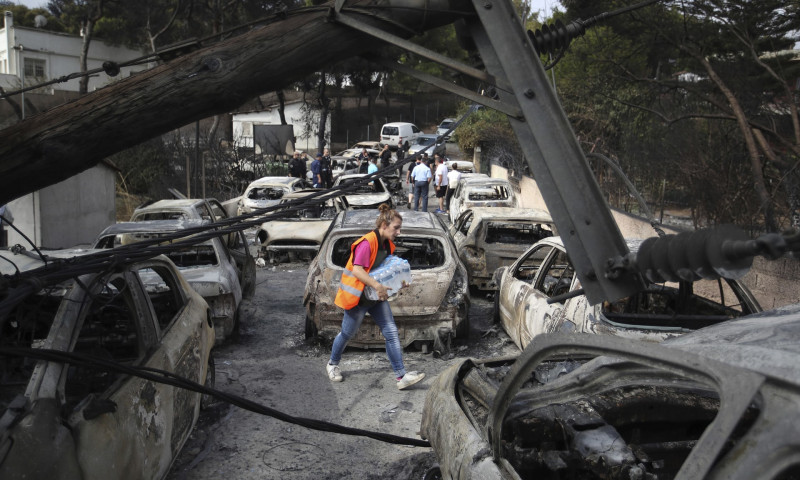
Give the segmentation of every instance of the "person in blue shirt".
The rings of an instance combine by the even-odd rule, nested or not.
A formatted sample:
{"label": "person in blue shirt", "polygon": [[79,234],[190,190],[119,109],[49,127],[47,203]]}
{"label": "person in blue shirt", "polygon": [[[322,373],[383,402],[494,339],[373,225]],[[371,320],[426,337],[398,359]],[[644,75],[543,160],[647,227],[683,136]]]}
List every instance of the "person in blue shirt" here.
{"label": "person in blue shirt", "polygon": [[378,171],[377,160],[376,158],[371,158],[369,162],[369,165],[367,170],[367,174],[371,174],[376,172]]}
{"label": "person in blue shirt", "polygon": [[323,183],[321,169],[322,171],[322,166],[321,161],[322,157],[322,153],[317,153],[315,160],[311,164],[312,180],[313,188],[322,188],[324,184]]}
{"label": "person in blue shirt", "polygon": [[432,174],[430,168],[421,161],[418,156],[416,164],[411,173],[411,177],[414,187],[414,211],[419,211],[420,198],[422,201],[422,211],[427,212],[429,185],[432,179]]}

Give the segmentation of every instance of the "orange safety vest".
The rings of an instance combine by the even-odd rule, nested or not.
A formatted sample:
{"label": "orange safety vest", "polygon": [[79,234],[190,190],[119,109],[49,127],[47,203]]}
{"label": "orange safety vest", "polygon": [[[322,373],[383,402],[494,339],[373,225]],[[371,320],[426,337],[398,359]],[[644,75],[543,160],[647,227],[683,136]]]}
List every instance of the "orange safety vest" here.
{"label": "orange safety vest", "polygon": [[[351,253],[345,269],[342,274],[340,285],[335,298],[335,304],[343,309],[348,310],[357,306],[365,285],[364,283],[357,279],[353,273],[353,260],[355,247],[363,240],[368,241],[370,246],[370,265],[364,269],[368,274],[371,269],[375,261],[379,247],[378,241],[378,237],[375,231],[371,231],[354,242],[351,246]],[[395,246],[391,240],[388,240],[391,254],[395,251]]]}

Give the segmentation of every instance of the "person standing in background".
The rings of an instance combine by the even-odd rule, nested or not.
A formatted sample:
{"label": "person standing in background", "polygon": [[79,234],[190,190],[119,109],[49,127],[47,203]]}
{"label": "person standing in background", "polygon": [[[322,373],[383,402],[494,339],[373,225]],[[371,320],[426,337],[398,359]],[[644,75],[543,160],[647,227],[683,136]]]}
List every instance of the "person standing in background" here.
{"label": "person standing in background", "polygon": [[444,163],[444,159],[438,154],[433,155],[436,163],[435,184],[435,193],[440,207],[434,213],[445,213],[444,199],[448,185],[448,169]]}
{"label": "person standing in background", "polygon": [[331,188],[333,184],[332,173],[332,160],[330,155],[330,151],[327,147],[323,151],[323,155],[321,159],[321,171],[322,183],[324,188]]}
{"label": "person standing in background", "polygon": [[450,203],[451,199],[461,177],[461,174],[458,169],[457,163],[453,161],[452,165],[452,169],[448,173],[448,184],[446,196],[446,208],[448,214],[450,210]]}

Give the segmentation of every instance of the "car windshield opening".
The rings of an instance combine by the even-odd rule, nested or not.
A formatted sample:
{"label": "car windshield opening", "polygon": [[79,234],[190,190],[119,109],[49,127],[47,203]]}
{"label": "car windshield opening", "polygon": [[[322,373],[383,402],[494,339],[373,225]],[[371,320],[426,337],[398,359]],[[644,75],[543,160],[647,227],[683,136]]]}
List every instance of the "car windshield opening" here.
{"label": "car windshield opening", "polygon": [[510,197],[508,189],[504,186],[500,185],[481,187],[471,189],[468,193],[468,199],[473,201],[500,200],[506,200]]}
{"label": "car windshield opening", "polygon": [[[63,296],[65,292],[64,288],[55,287],[27,297],[13,308],[5,322],[0,323],[2,327],[0,331],[0,346],[19,348],[41,348],[49,333]],[[19,395],[23,395],[25,391],[37,361],[20,356],[5,356],[0,359],[0,417],[5,412],[12,400]]]}
{"label": "car windshield opening", "polygon": [[277,200],[283,197],[286,191],[282,188],[276,187],[257,187],[249,190],[247,197],[253,200]]}
{"label": "car windshield opening", "polygon": [[183,268],[218,265],[219,262],[213,245],[209,244],[194,245],[171,250],[165,254],[180,268]]}
{"label": "car windshield opening", "polygon": [[[421,270],[435,268],[444,265],[446,258],[444,245],[439,239],[427,237],[407,236],[401,236],[396,239],[395,243],[396,249],[394,254],[408,261],[412,270]],[[333,263],[341,268],[345,267],[349,258],[351,244],[359,238],[357,235],[350,237],[343,237],[336,240],[333,247],[332,258]]]}
{"label": "car windshield opening", "polygon": [[551,226],[547,224],[536,223],[512,222],[489,222],[487,226],[485,239],[486,243],[499,243],[514,244],[531,245],[544,238],[552,236],[552,231]]}
{"label": "car windshield opening", "polygon": [[743,302],[727,283],[721,279],[695,282],[686,282],[662,284],[652,284],[645,290],[611,303],[606,301],[603,305],[603,316],[608,320],[618,323],[631,325],[696,329],[711,325],[752,312],[743,307]]}
{"label": "car windshield opening", "polygon": [[187,219],[189,218],[188,214],[182,211],[163,211],[161,212],[148,212],[140,214],[135,215],[133,221],[167,220],[176,220]]}

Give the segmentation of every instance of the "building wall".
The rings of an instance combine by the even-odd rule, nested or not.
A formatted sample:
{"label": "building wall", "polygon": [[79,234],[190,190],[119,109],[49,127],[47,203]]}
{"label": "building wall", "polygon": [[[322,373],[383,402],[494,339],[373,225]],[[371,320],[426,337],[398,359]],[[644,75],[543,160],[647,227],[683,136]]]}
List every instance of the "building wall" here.
{"label": "building wall", "polygon": [[[756,257],[750,270],[742,279],[743,283],[752,291],[764,309],[770,309],[800,302],[800,259],[785,257],[773,261],[767,260],[762,257]],[[611,212],[623,236],[627,238],[648,238],[657,235],[647,219],[612,208]],[[538,208],[548,210],[534,179],[524,176],[519,182],[520,205],[525,208]],[[506,169],[492,164],[491,169],[491,177],[508,178]],[[668,227],[660,227],[668,234],[678,234],[679,230]]]}
{"label": "building wall", "polygon": [[[17,199],[8,204],[14,216],[14,225],[25,233],[38,247],[52,249],[67,248],[91,243],[102,230],[115,222],[115,171],[103,163],[59,183]],[[13,230],[9,230],[9,245],[20,244],[30,249],[28,242]]]}
{"label": "building wall", "polygon": [[[25,58],[45,60],[45,78],[26,78],[24,83],[28,86],[80,71],[79,57],[82,46],[82,37],[13,25],[13,18],[9,19],[9,15],[4,15],[4,28],[0,29],[0,72],[22,78]],[[104,61],[124,62],[142,56],[142,52],[122,47],[110,46],[95,38],[90,44],[87,66],[89,70],[102,67]],[[134,67],[124,67],[116,77],[111,77],[103,73],[92,75],[89,80],[89,91],[102,87],[119,79],[129,76],[132,72],[145,70],[148,65],[138,65]],[[45,88],[72,91],[79,91],[79,79],[74,79],[67,82],[55,84]]]}

